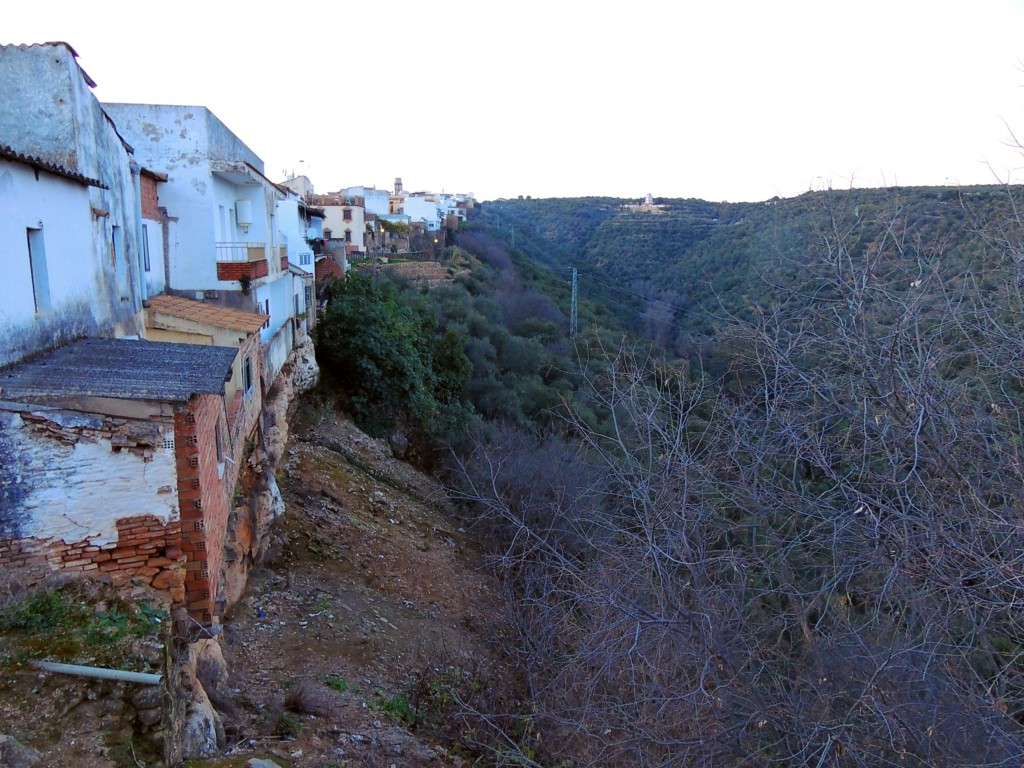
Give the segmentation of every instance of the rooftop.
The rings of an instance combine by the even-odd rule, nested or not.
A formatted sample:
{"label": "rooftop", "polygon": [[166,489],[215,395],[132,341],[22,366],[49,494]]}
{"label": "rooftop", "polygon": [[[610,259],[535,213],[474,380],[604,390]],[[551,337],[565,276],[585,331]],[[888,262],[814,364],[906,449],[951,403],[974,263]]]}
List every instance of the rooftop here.
{"label": "rooftop", "polygon": [[0,373],[0,399],[37,401],[47,398],[92,397],[169,402],[187,402],[194,394],[221,394],[230,375],[232,363],[237,353],[236,348],[120,339],[84,339]]}
{"label": "rooftop", "polygon": [[0,158],[6,159],[25,164],[33,168],[47,171],[53,174],[87,186],[93,186],[105,189],[109,188],[99,180],[85,176],[56,163],[51,162],[39,157],[22,153],[7,145],[0,143]]}
{"label": "rooftop", "polygon": [[252,333],[258,331],[267,321],[268,315],[227,308],[217,305],[176,296],[160,295],[148,298],[149,311],[213,326]]}

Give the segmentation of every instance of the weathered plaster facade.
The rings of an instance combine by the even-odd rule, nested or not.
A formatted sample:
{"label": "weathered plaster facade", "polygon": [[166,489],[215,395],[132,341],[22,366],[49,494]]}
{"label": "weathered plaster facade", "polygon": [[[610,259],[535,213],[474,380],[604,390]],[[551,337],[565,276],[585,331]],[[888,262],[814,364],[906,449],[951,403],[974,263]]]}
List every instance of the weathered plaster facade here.
{"label": "weathered plaster facade", "polygon": [[136,184],[139,176],[130,150],[91,92],[92,82],[76,63],[74,51],[63,43],[31,46],[0,46],[0,75],[5,85],[0,91],[0,240],[9,270],[0,285],[0,367],[83,335],[129,336],[138,332],[142,299]]}
{"label": "weathered plaster facade", "polygon": [[229,463],[227,414],[223,388],[237,350],[221,347],[122,340],[85,340],[6,370],[0,377],[0,565],[21,565],[40,576],[50,569],[105,572],[139,579],[168,592],[173,601],[186,605],[194,619],[207,623],[215,619],[215,597],[231,493],[237,480],[242,450]]}
{"label": "weathered plaster facade", "polygon": [[192,298],[204,298],[229,307],[268,314],[270,318],[260,337],[266,345],[294,315],[288,271],[289,255],[277,221],[277,202],[285,195],[263,175],[263,161],[205,107],[107,103],[105,107],[124,136],[134,145],[137,158],[147,168],[167,175],[167,182],[160,186],[160,204],[175,221],[168,239],[168,273],[167,292]]}
{"label": "weathered plaster facade", "polygon": [[364,201],[361,197],[336,193],[336,194],[316,196],[313,201],[324,210],[325,216],[323,226],[325,230],[330,230],[332,239],[345,241],[348,253],[365,253],[367,247],[366,240],[366,222]]}

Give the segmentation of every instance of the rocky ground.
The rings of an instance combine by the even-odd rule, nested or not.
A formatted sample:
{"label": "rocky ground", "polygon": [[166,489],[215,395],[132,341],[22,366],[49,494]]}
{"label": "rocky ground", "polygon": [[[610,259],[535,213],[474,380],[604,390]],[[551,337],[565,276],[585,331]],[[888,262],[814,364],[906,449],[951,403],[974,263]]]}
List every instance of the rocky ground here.
{"label": "rocky ground", "polygon": [[511,694],[505,688],[512,677],[497,654],[500,626],[496,587],[479,568],[479,558],[439,484],[392,457],[386,443],[369,438],[346,421],[330,416],[292,441],[279,479],[286,501],[283,548],[273,565],[254,574],[245,597],[226,618],[223,646],[230,674],[214,701],[224,712],[229,756],[265,756],[294,768],[355,765],[380,766],[460,765],[469,754],[451,699],[463,696],[494,698]]}
{"label": "rocky ground", "polygon": [[[242,600],[228,613],[220,640],[227,667],[206,671],[209,695],[223,719],[225,743],[220,757],[186,763],[189,768],[244,765],[256,757],[286,768],[325,768],[329,766],[459,766],[474,761],[482,720],[461,714],[464,700],[491,712],[515,692],[515,676],[497,651],[502,630],[496,585],[485,573],[463,525],[437,482],[393,458],[386,442],[370,439],[346,420],[327,414],[308,430],[294,434],[278,477],[287,504],[277,553],[271,565],[254,571]],[[34,765],[80,768],[158,765],[158,755],[139,740],[135,713],[117,702],[132,698],[122,684],[51,676],[27,667],[0,680],[0,733],[15,734],[26,746],[42,749]],[[15,765],[3,756],[14,747],[0,742],[0,766]]]}

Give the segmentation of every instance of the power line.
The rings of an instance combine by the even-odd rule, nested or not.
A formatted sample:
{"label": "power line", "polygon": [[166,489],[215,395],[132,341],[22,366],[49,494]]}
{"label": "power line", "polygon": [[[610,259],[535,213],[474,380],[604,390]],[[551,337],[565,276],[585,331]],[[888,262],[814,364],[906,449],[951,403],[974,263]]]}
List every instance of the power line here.
{"label": "power line", "polygon": [[644,302],[651,304],[657,304],[664,308],[677,313],[684,313],[686,309],[662,300],[648,297],[641,294],[595,277],[588,273],[581,273],[581,276],[610,289],[618,291],[634,297]]}

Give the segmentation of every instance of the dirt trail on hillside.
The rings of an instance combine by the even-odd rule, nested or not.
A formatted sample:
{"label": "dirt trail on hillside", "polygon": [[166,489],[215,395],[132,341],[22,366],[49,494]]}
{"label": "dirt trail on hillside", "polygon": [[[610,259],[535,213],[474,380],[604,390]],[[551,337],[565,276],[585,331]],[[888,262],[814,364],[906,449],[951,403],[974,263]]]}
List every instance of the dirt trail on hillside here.
{"label": "dirt trail on hillside", "polygon": [[294,438],[279,476],[287,507],[283,525],[285,544],[271,567],[254,573],[244,598],[226,617],[223,647],[231,675],[214,700],[223,711],[231,756],[263,756],[292,767],[462,765],[430,728],[410,733],[410,682],[448,679],[451,670],[473,678],[473,686],[511,678],[496,652],[500,624],[496,586],[479,568],[479,558],[469,546],[462,525],[436,482],[391,457],[386,443],[369,438],[347,421],[329,416],[314,428]]}

